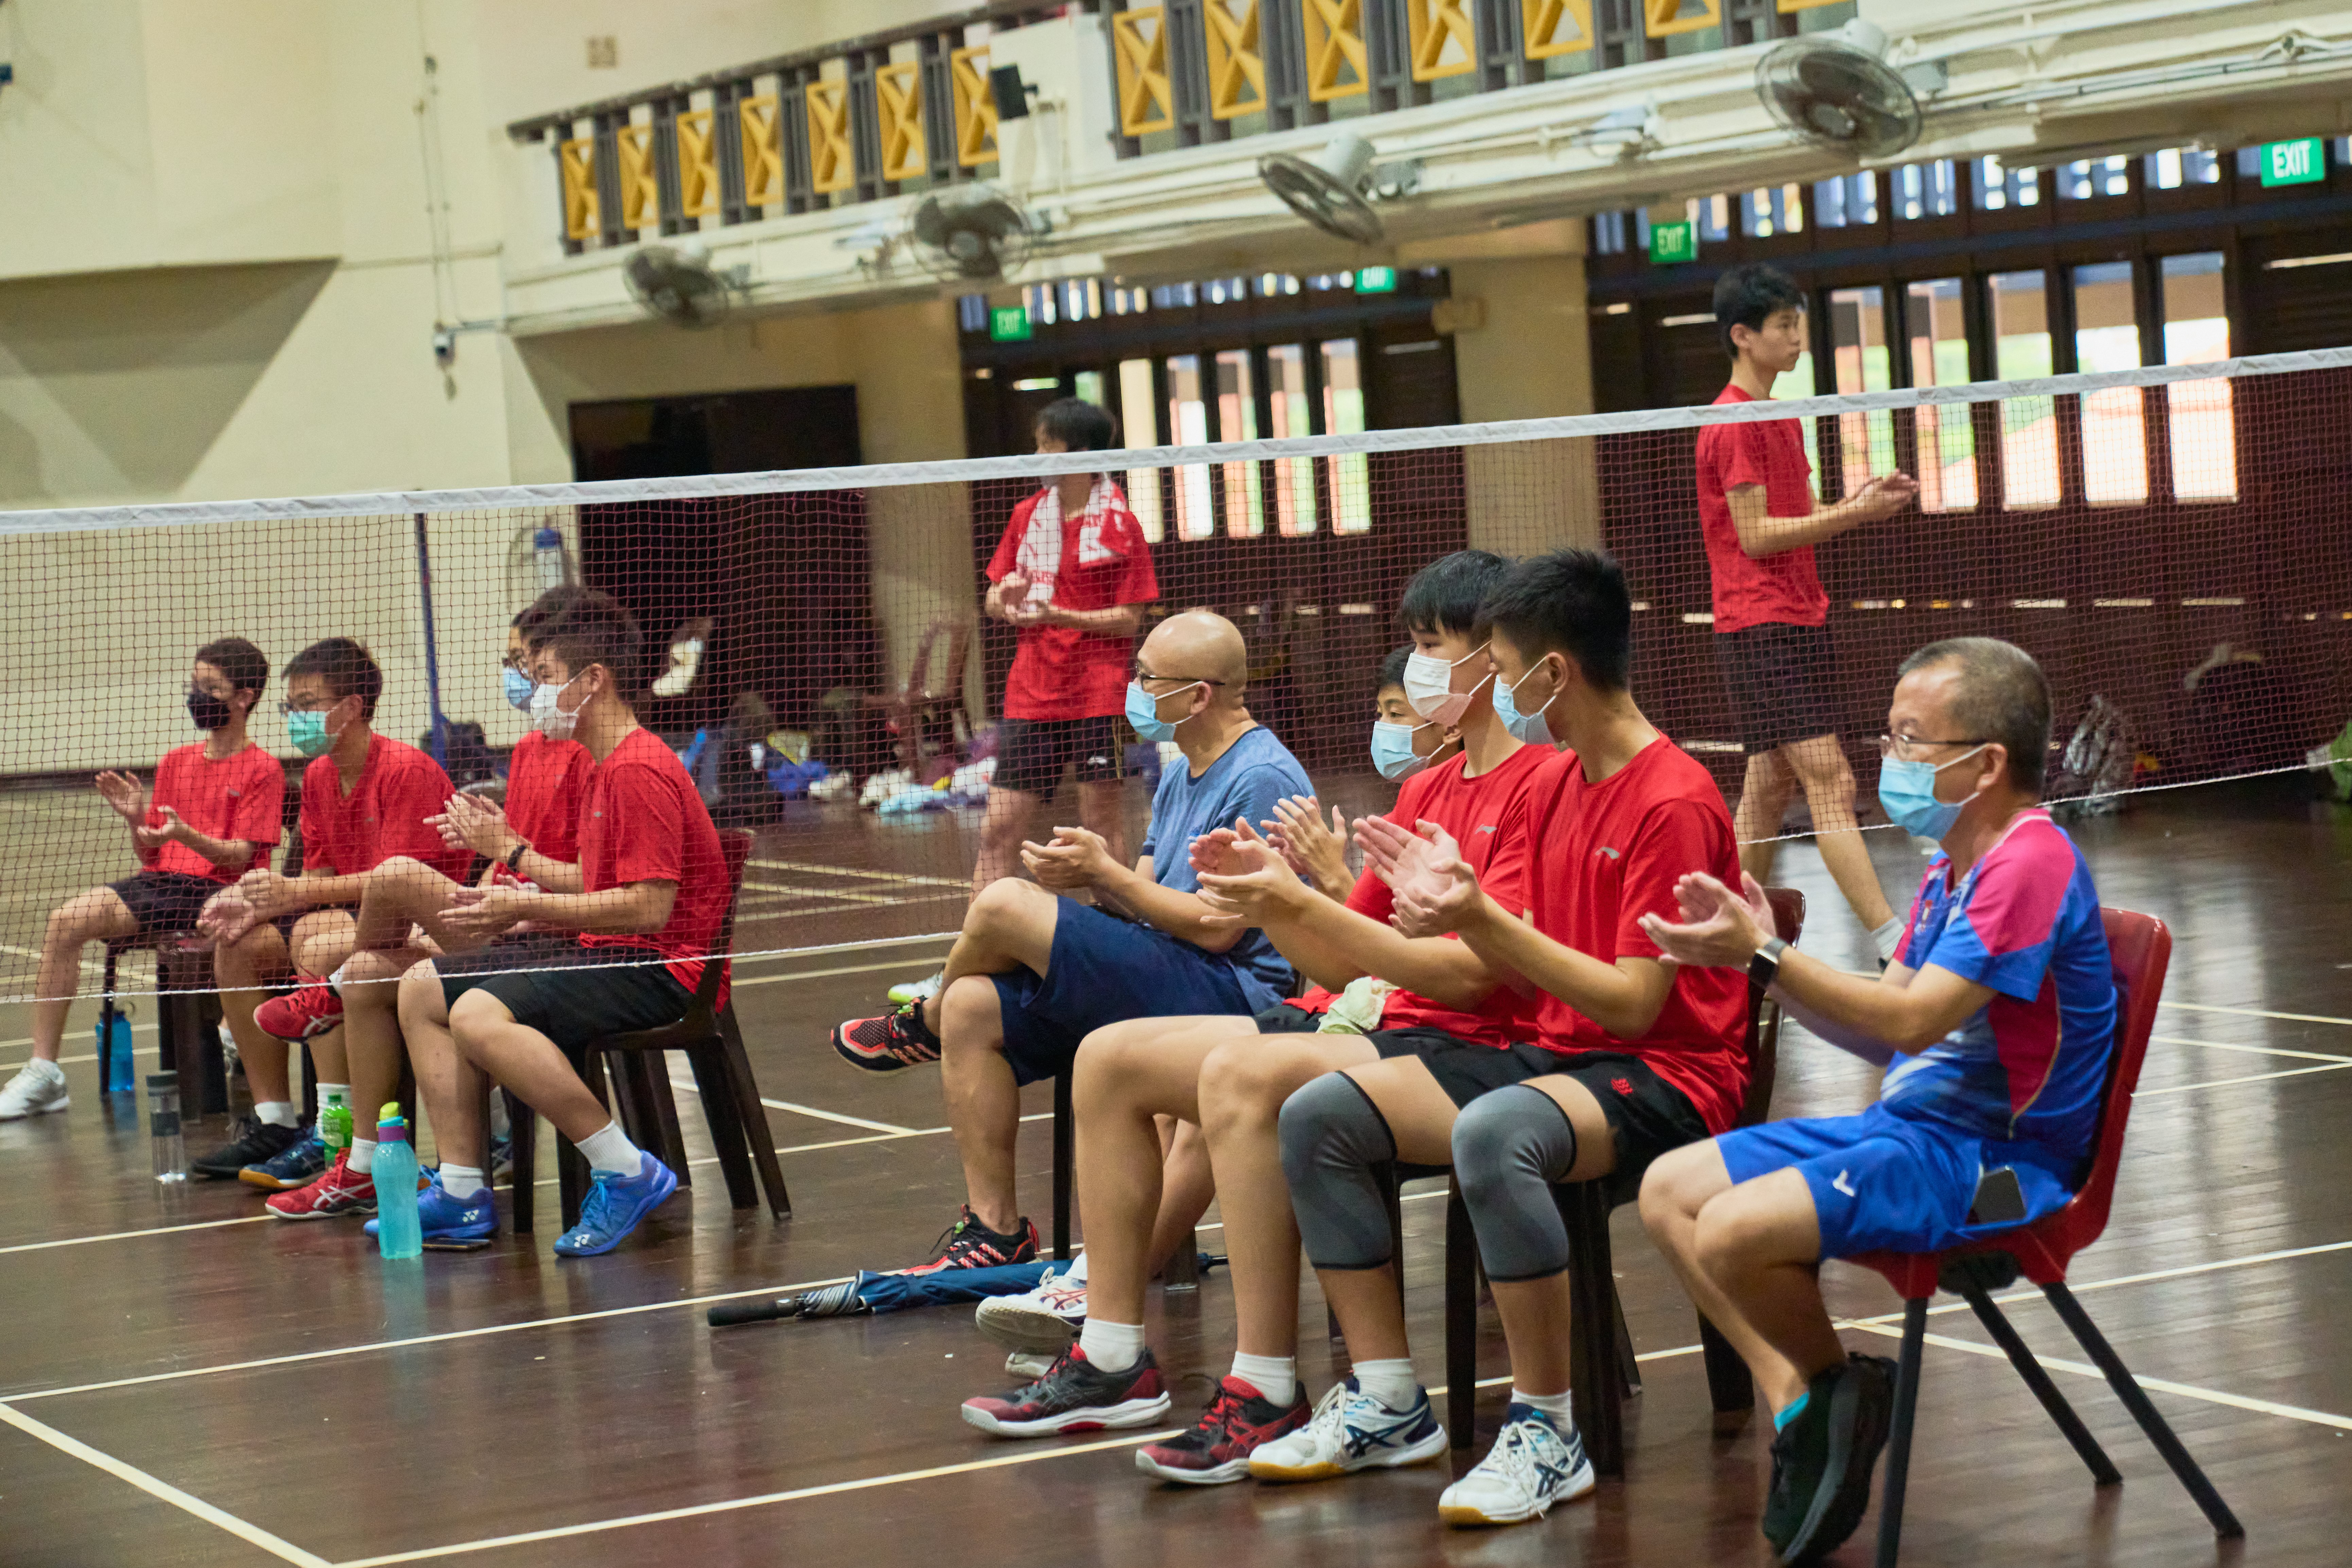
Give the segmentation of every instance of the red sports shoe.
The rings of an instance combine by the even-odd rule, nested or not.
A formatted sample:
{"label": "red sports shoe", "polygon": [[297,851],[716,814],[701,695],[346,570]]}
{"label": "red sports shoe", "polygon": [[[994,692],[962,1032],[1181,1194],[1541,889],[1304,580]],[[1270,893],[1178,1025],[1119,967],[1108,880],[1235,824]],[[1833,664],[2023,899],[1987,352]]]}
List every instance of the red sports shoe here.
{"label": "red sports shoe", "polygon": [[1002,1267],[1034,1261],[1039,1255],[1040,1242],[1036,1227],[1025,1215],[1019,1218],[1016,1231],[1008,1235],[993,1232],[981,1223],[969,1205],[963,1205],[958,1220],[939,1239],[933,1260],[898,1271],[903,1274],[925,1274],[959,1269]]}
{"label": "red sports shoe", "polygon": [[923,1021],[921,1002],[914,1002],[880,1016],[846,1021],[832,1031],[832,1040],[838,1053],[850,1063],[870,1071],[888,1072],[940,1059],[940,1044],[936,1035]]}
{"label": "red sports shoe", "polygon": [[1139,1470],[1164,1480],[1194,1485],[1212,1485],[1241,1480],[1249,1475],[1249,1457],[1257,1446],[1299,1428],[1310,1418],[1313,1410],[1301,1387],[1287,1408],[1275,1405],[1246,1381],[1229,1375],[1223,1379],[1213,1399],[1192,1430],[1168,1440],[1137,1449],[1135,1463]]}
{"label": "red sports shoe", "polygon": [[271,997],[256,1008],[256,1024],[267,1033],[288,1042],[300,1042],[341,1024],[345,1003],[330,984],[320,981],[307,984],[286,994]]}
{"label": "red sports shoe", "polygon": [[377,1199],[372,1175],[350,1172],[347,1151],[339,1151],[332,1164],[309,1185],[270,1197],[266,1206],[272,1215],[282,1219],[302,1220],[354,1215],[372,1215],[377,1212]]}

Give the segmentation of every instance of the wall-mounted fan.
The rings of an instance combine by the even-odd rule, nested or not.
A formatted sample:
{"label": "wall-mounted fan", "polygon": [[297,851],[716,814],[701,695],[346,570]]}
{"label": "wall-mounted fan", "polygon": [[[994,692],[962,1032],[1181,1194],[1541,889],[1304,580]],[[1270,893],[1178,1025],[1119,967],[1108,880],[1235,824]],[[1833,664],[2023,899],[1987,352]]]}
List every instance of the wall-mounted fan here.
{"label": "wall-mounted fan", "polygon": [[707,251],[698,244],[680,247],[652,244],[641,246],[630,256],[623,269],[624,281],[633,298],[649,313],[684,327],[699,328],[715,324],[731,310],[735,290],[742,285],[740,276],[730,276],[712,267]]}
{"label": "wall-mounted fan", "polygon": [[[1885,33],[1874,25],[1855,17],[1836,33],[1793,38],[1777,45],[1759,60],[1755,88],[1769,111],[1787,131],[1808,143],[1863,159],[1883,159],[1899,153],[1917,140],[1922,129],[1922,109],[1906,75],[1885,63]],[[1940,80],[1941,68],[1929,68]]]}
{"label": "wall-mounted fan", "polygon": [[1049,226],[1045,219],[1000,189],[987,184],[955,184],[928,194],[914,206],[906,233],[922,264],[934,275],[951,282],[990,282],[1018,272]]}
{"label": "wall-mounted fan", "polygon": [[1412,194],[1420,185],[1421,163],[1413,160],[1375,165],[1372,144],[1353,132],[1341,132],[1311,159],[1282,153],[1262,156],[1257,163],[1261,180],[1298,216],[1327,234],[1359,244],[1372,245],[1384,238],[1384,227],[1370,201],[1373,196],[1392,199]]}

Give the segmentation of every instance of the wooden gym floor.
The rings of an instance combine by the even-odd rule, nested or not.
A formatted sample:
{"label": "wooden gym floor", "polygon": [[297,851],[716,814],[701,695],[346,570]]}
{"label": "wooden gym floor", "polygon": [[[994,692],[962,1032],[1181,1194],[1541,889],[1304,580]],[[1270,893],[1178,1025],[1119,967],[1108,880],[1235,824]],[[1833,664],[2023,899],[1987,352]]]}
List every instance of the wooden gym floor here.
{"label": "wooden gym floor", "polygon": [[[1761,1424],[1713,1436],[1690,1310],[1623,1210],[1615,1254],[1645,1391],[1629,1408],[1629,1473],[1545,1522],[1480,1535],[1439,1529],[1434,1497],[1463,1461],[1299,1488],[1152,1489],[1126,1453],[1144,1434],[1008,1445],[962,1426],[956,1402],[1009,1382],[962,1310],[708,1331],[707,1303],[917,1261],[954,1212],[961,1187],[933,1070],[868,1078],[833,1058],[824,1030],[933,964],[942,945],[885,940],[950,929],[971,853],[971,824],[944,815],[892,826],[843,807],[802,807],[761,840],[741,946],[840,949],[742,962],[738,1001],[797,1213],[788,1223],[730,1211],[710,1167],[614,1256],[560,1263],[542,1236],[387,1268],[350,1222],[275,1223],[251,1189],[211,1184],[165,1200],[150,1183],[143,1119],[112,1115],[95,1091],[86,1005],[69,1035],[70,1112],[0,1127],[0,1563],[359,1565],[468,1558],[492,1568],[680,1561],[1017,1563],[1662,1564],[1769,1563],[1756,1523],[1768,1470]],[[2100,1493],[1967,1311],[1946,1297],[1932,1325],[1905,1541],[1911,1564],[2333,1563],[2352,1561],[2352,812],[2309,805],[2289,784],[2161,793],[2082,833],[2107,902],[2160,913],[2179,941],[2106,1239],[2078,1261],[2076,1289],[2250,1530],[2242,1548],[2224,1551],[2037,1297],[2010,1309],[2127,1477]],[[1196,1294],[1153,1298],[1154,1337],[1188,1421],[1231,1350],[1230,1291],[1220,1270]],[[1869,1098],[1867,1069],[1790,1032],[1775,1111],[1833,1113]],[[1407,1288],[1424,1373],[1438,1369],[1439,1205],[1408,1201]],[[1864,942],[1806,844],[1785,850],[1780,876],[1812,897],[1807,947],[1860,964]],[[119,858],[94,834],[90,858],[18,869],[5,917],[16,952],[56,892],[80,887]],[[1827,1270],[1853,1344],[1892,1353],[1894,1297],[1874,1277]],[[1044,1086],[1023,1149],[1024,1206],[1049,1213]],[[1336,1358],[1310,1282],[1301,1371],[1319,1393]],[[1895,834],[1874,842],[1890,888],[1912,886],[1918,862]],[[0,1008],[0,1070],[25,1059],[25,1008]],[[14,795],[8,808],[76,821],[95,801]],[[1869,1521],[1837,1562],[1868,1561]],[[1502,1391],[1481,1384],[1481,1415],[1491,1431]],[[1504,1370],[1490,1322],[1482,1373]]]}

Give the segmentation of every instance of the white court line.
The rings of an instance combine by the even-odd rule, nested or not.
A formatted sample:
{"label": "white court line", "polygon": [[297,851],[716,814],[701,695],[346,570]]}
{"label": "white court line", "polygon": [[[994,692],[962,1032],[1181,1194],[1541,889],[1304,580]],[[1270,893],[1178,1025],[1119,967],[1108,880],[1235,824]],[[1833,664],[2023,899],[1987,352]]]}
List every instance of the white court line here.
{"label": "white court line", "polygon": [[863,1128],[903,1137],[921,1134],[924,1131],[946,1131],[945,1129],[919,1130],[822,1110],[796,1103],[764,1098],[760,1101],[764,1107],[837,1123]]}
{"label": "white court line", "polygon": [[915,885],[941,887],[970,890],[970,879],[957,879],[840,867],[814,863],[752,858],[745,863],[751,868],[900,882]]}
{"label": "white court line", "polygon": [[942,958],[910,958],[887,963],[837,967],[815,971],[761,976],[730,982],[730,991],[751,986],[854,973],[871,973],[922,967],[943,962]]}
{"label": "white court line", "polygon": [[[2084,1282],[2069,1282],[2069,1288],[2075,1295],[2131,1285],[2179,1279],[2274,1262],[2352,1250],[2352,1240],[2283,1249]],[[2037,1289],[2024,1289],[1991,1297],[1995,1304],[2046,1303],[2046,1298]],[[1865,1318],[1840,1320],[1840,1326],[1864,1327],[1899,1322],[1905,1314],[1898,1310]],[[1929,1308],[1930,1316],[1971,1310],[1964,1300]]]}
{"label": "white court line", "polygon": [[58,1451],[80,1460],[235,1536],[285,1562],[307,1568],[331,1568],[328,1559],[316,1555],[117,1458],[1,1404],[0,1421],[25,1432]]}
{"label": "white court line", "polygon": [[2159,1007],[2235,1016],[2252,1016],[2278,1020],[2319,1023],[2352,1026],[2352,1018],[2347,1018],[2209,1005],[2202,1005],[2160,999],[2158,1004]]}
{"label": "white court line", "polygon": [[2352,1059],[2324,1064],[2155,1089],[2142,1089],[2136,1091],[2135,1100],[2257,1082],[2344,1069],[2352,1067]]}
{"label": "white court line", "polygon": [[2251,1054],[2273,1056],[2327,1062],[2352,1062],[2352,1057],[2340,1053],[2298,1050],[2282,1047],[2218,1043],[2179,1037],[2150,1035],[2150,1042]]}

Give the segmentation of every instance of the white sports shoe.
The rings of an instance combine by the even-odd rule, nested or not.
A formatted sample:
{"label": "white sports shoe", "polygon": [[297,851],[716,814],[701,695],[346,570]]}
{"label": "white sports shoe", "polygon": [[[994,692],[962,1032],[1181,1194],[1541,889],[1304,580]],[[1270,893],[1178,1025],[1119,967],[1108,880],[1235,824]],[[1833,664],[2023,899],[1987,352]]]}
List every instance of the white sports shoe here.
{"label": "white sports shoe", "polygon": [[1516,1402],[1508,1407],[1506,1422],[1488,1454],[1442,1494],[1438,1508],[1443,1522],[1459,1527],[1513,1523],[1542,1518],[1554,1504],[1581,1497],[1594,1489],[1595,1476],[1572,1422],[1564,1435],[1547,1413]]}
{"label": "white sports shoe", "polygon": [[26,1063],[0,1091],[0,1121],[67,1110],[70,1102],[65,1076],[55,1064],[37,1058]]}
{"label": "white sports shoe", "polygon": [[1398,1412],[1363,1391],[1352,1376],[1326,1392],[1306,1426],[1261,1445],[1250,1455],[1249,1472],[1258,1480],[1301,1481],[1327,1479],[1370,1468],[1397,1468],[1423,1462],[1443,1454],[1447,1444],[1446,1433],[1434,1418],[1426,1393],[1417,1387],[1412,1407]]}
{"label": "white sports shoe", "polygon": [[922,979],[893,985],[886,993],[888,1001],[895,1005],[927,1001],[939,993],[943,984],[944,974],[943,970]]}
{"label": "white sports shoe", "polygon": [[976,1306],[975,1323],[979,1330],[994,1342],[1014,1351],[1057,1352],[1076,1338],[1087,1315],[1087,1284],[1083,1277],[1072,1279],[1068,1268],[1058,1272],[1048,1270],[1035,1288],[1024,1293],[984,1299]]}
{"label": "white sports shoe", "polygon": [[1057,1358],[1055,1354],[1021,1351],[1014,1351],[1007,1355],[1004,1369],[1007,1374],[1031,1383],[1039,1380],[1051,1371]]}

